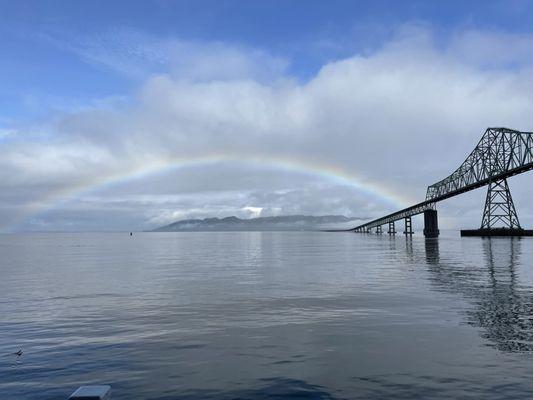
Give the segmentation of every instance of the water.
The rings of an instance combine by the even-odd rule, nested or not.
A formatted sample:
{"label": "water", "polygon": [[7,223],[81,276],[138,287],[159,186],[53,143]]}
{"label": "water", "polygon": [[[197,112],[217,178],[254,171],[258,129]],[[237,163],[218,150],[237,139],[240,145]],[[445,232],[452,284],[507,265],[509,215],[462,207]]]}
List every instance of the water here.
{"label": "water", "polygon": [[[533,239],[460,239],[455,231],[436,240],[354,234],[309,232],[141,233],[130,238],[128,234],[32,234],[0,236],[0,399],[65,399],[80,384],[112,384],[114,399],[264,399],[301,398],[331,399],[434,398],[516,399],[533,397]],[[21,348],[25,351],[21,358],[11,354]]]}

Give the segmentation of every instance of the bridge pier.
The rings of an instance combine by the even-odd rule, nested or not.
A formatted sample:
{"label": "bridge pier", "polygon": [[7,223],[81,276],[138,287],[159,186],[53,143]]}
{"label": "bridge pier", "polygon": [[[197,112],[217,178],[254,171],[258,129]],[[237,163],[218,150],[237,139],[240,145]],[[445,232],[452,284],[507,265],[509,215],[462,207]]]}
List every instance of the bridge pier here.
{"label": "bridge pier", "polygon": [[461,230],[461,236],[533,236],[533,230],[526,230],[521,227],[508,184],[506,178],[490,181],[488,187],[481,228],[476,230]]}
{"label": "bridge pier", "polygon": [[379,224],[376,228],[376,234],[381,235],[382,233],[382,226],[380,225]]}
{"label": "bridge pier", "polygon": [[388,234],[391,235],[395,235],[396,233],[395,226],[395,222],[393,221],[388,223],[389,228],[388,229]]}
{"label": "bridge pier", "polygon": [[435,238],[439,236],[437,210],[433,209],[429,209],[424,211],[424,228],[423,233],[426,238]]}
{"label": "bridge pier", "polygon": [[407,236],[412,236],[414,232],[413,233],[412,227],[412,223],[411,216],[407,216],[409,217],[405,217],[405,230],[403,233]]}

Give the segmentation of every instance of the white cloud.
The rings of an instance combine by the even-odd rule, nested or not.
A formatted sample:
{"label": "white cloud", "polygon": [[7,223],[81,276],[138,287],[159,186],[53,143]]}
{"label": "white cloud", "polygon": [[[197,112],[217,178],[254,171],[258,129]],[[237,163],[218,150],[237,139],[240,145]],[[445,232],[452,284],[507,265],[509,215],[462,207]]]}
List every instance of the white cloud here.
{"label": "white cloud", "polygon": [[[23,181],[35,186],[34,198],[51,195],[42,182],[50,182],[56,192],[60,180],[64,188],[88,185],[105,177],[169,159],[203,157],[215,154],[233,155],[237,163],[240,155],[246,158],[297,160],[316,165],[326,164],[355,174],[401,195],[422,198],[428,185],[452,172],[471,150],[487,126],[505,126],[525,130],[531,129],[531,115],[533,108],[533,74],[527,50],[533,36],[473,31],[458,32],[448,43],[436,45],[429,28],[413,25],[400,29],[394,39],[372,54],[358,55],[324,65],[316,76],[304,83],[283,75],[284,62],[263,52],[218,44],[195,44],[164,40],[156,46],[153,38],[128,49],[120,38],[110,46],[107,35],[95,46],[79,45],[76,49],[88,59],[120,69],[122,60],[146,59],[148,64],[161,66],[162,72],[153,74],[144,81],[131,104],[114,109],[87,110],[71,113],[49,123],[54,139],[39,142],[5,145],[1,148],[0,173],[3,182]],[[279,175],[276,188],[260,187],[250,179],[243,179],[244,165],[222,170],[219,165],[208,166],[191,197],[176,201],[169,207],[150,207],[147,213],[131,212],[132,221],[141,225],[183,216],[237,214],[253,208],[294,213],[327,213],[378,214],[390,206],[369,195],[346,189],[322,178],[312,181],[302,180],[302,175],[268,167],[262,171]],[[160,188],[153,195],[167,196],[180,192],[177,182],[185,182],[187,178],[182,176],[182,181],[169,179],[166,191]],[[222,188],[239,182],[240,198]],[[491,45],[509,57],[491,57]],[[135,183],[150,188],[151,176]],[[247,177],[262,176],[260,168]]]}
{"label": "white cloud", "polygon": [[248,214],[246,215],[250,218],[255,218],[260,217],[263,209],[263,207],[259,207],[247,206],[242,209],[242,210]]}
{"label": "white cloud", "polygon": [[500,67],[519,68],[525,64],[530,66],[533,62],[533,55],[531,51],[533,44],[533,36],[529,34],[522,34],[499,32],[488,32],[469,30],[457,34],[453,37],[450,49],[450,55],[461,61],[488,68]]}
{"label": "white cloud", "polygon": [[5,139],[11,138],[15,136],[16,136],[17,131],[14,129],[0,129],[0,140]]}
{"label": "white cloud", "polygon": [[133,29],[117,28],[96,34],[89,34],[85,36],[71,35],[63,31],[51,31],[39,34],[39,38],[64,50],[77,54],[82,60],[93,65],[108,68],[132,78],[143,79],[149,74],[165,72],[176,78],[196,81],[236,79],[248,78],[259,80],[268,80],[282,75],[288,64],[284,58],[273,56],[261,50],[238,45],[218,42],[203,42],[169,38],[156,37]]}

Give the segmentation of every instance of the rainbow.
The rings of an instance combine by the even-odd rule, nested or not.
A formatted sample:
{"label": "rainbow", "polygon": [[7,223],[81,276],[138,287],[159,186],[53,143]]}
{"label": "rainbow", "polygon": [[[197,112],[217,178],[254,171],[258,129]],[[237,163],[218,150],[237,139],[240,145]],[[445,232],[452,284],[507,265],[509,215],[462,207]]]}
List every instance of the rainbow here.
{"label": "rainbow", "polygon": [[359,175],[340,166],[301,159],[254,155],[245,156],[233,154],[212,154],[202,156],[183,158],[159,158],[155,160],[143,162],[103,176],[97,176],[82,181],[78,184],[51,192],[41,198],[22,206],[15,220],[6,226],[0,226],[0,230],[9,231],[14,229],[23,222],[44,212],[61,207],[61,205],[86,194],[115,185],[148,177],[152,175],[178,169],[214,165],[226,162],[234,162],[260,167],[266,167],[289,172],[306,174],[319,177],[327,181],[338,185],[351,187],[373,198],[377,198],[394,208],[401,208],[414,201],[390,190],[376,182],[370,182]]}

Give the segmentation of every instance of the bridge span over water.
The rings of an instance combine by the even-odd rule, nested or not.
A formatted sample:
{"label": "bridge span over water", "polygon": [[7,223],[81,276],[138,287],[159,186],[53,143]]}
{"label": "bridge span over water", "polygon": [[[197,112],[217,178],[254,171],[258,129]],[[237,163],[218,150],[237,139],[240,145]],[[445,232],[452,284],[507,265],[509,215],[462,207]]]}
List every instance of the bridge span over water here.
{"label": "bridge span over water", "polygon": [[533,132],[523,132],[501,127],[487,129],[477,145],[467,158],[452,174],[428,187],[425,200],[406,208],[358,226],[349,231],[369,233],[374,230],[378,235],[383,232],[383,226],[388,226],[388,234],[396,234],[395,222],[404,219],[404,234],[413,235],[412,222],[412,216],[424,213],[424,236],[436,238],[439,234],[436,204],[441,201],[484,186],[488,186],[486,200],[480,229],[460,231],[462,236],[516,236],[533,235],[533,230],[526,230],[521,227],[508,185],[507,178],[533,169]]}

